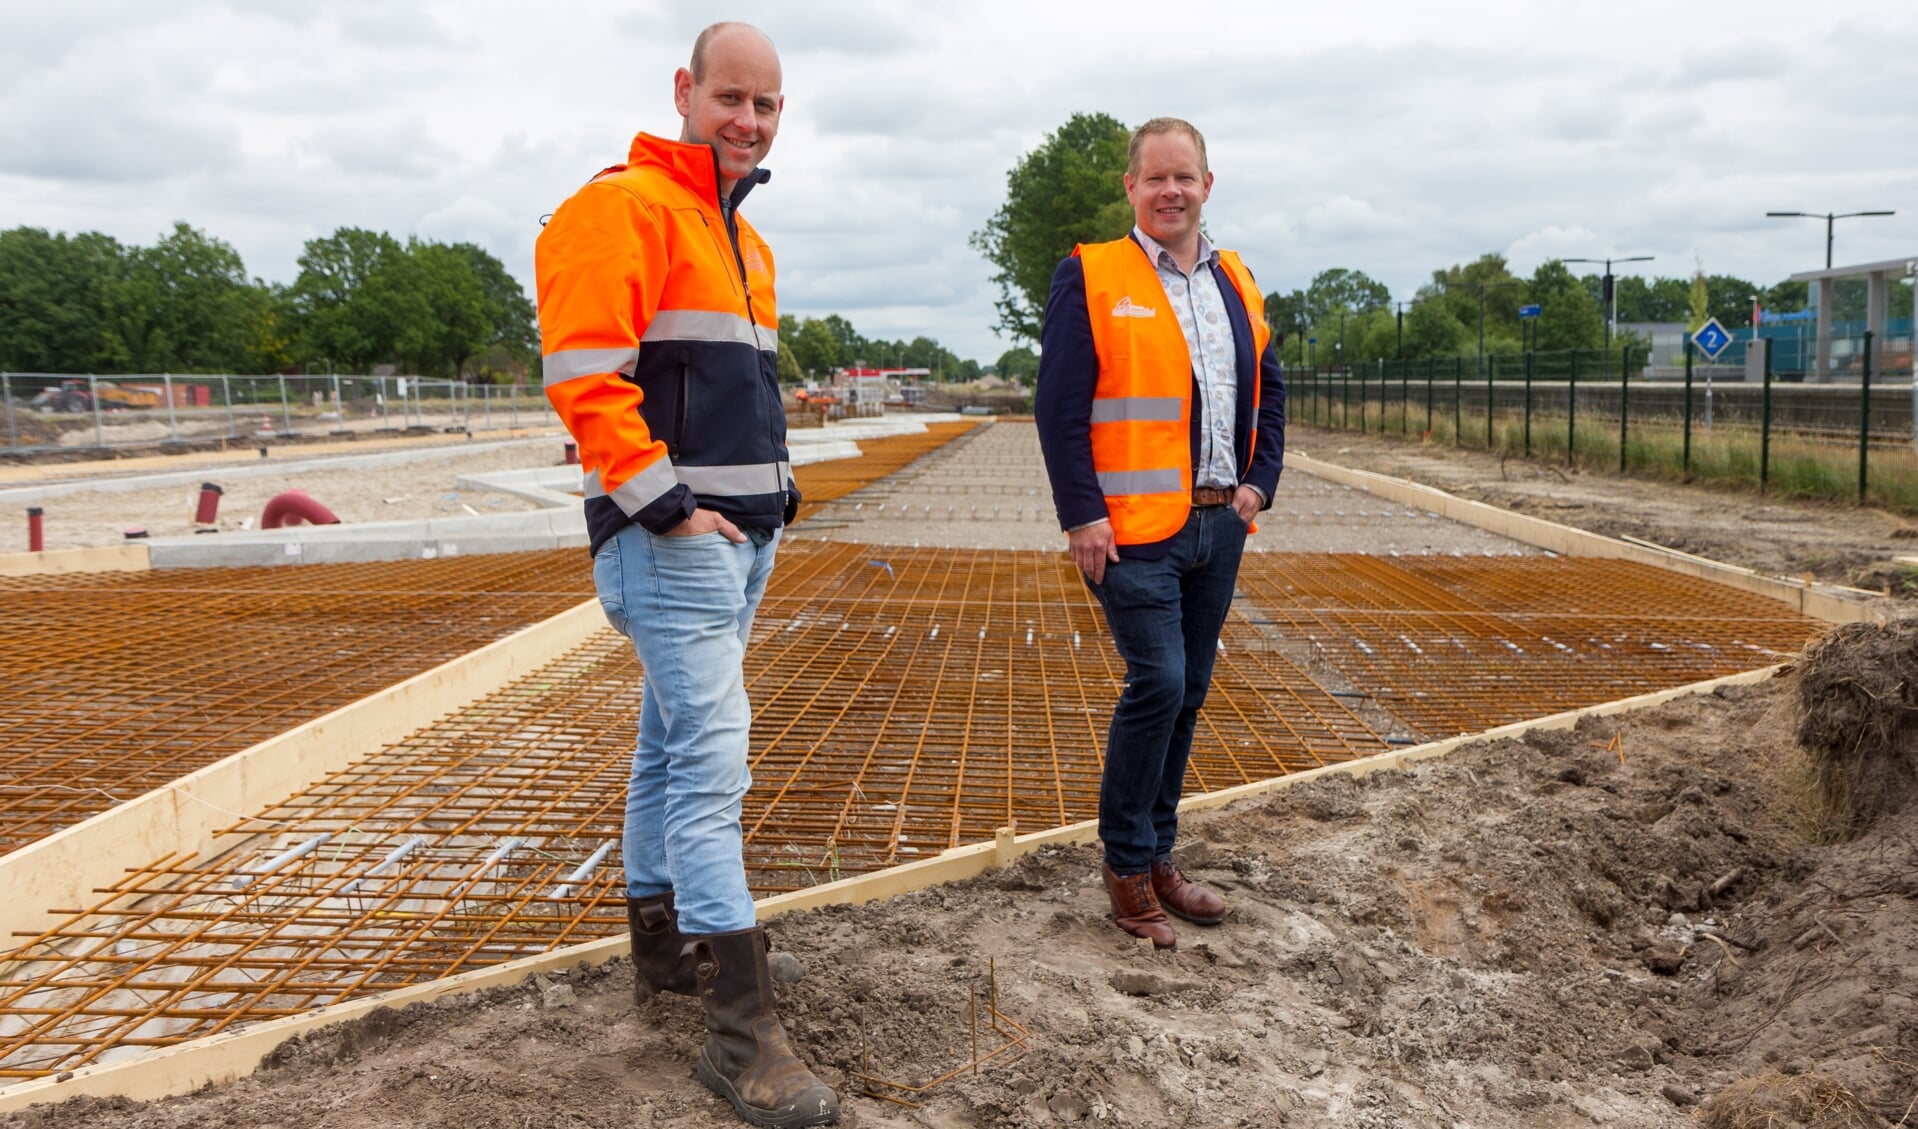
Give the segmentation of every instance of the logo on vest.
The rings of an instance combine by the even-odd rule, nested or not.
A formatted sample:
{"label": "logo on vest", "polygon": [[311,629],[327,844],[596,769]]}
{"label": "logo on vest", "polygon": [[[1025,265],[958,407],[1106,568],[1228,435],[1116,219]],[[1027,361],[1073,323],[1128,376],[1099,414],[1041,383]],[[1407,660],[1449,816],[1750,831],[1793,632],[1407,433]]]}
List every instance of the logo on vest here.
{"label": "logo on vest", "polygon": [[1112,312],[1113,317],[1153,318],[1157,315],[1154,307],[1135,305],[1129,296],[1124,296],[1119,299]]}
{"label": "logo on vest", "polygon": [[749,244],[742,251],[742,261],[746,270],[751,273],[766,273],[766,265],[757,248]]}

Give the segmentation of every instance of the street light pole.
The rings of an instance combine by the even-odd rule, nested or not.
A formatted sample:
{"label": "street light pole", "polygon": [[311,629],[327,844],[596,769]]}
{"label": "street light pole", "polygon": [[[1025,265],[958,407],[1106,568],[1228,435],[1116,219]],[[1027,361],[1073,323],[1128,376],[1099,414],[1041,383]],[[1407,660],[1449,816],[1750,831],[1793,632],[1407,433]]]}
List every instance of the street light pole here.
{"label": "street light pole", "polygon": [[1403,332],[1405,307],[1411,303],[1405,301],[1395,301],[1397,328],[1396,355],[1398,360],[1403,361]]}
{"label": "street light pole", "polygon": [[1605,270],[1602,284],[1605,298],[1609,304],[1606,321],[1604,343],[1605,356],[1609,359],[1610,343],[1613,335],[1616,318],[1616,280],[1611,272],[1614,263],[1653,261],[1655,256],[1634,256],[1632,257],[1596,259],[1590,258],[1571,258],[1560,260],[1565,263],[1603,263]]}
{"label": "street light pole", "polygon": [[1825,268],[1830,271],[1833,264],[1834,220],[1842,218],[1867,217],[1871,216],[1886,217],[1896,214],[1894,210],[1869,210],[1850,213],[1808,213],[1800,211],[1770,211],[1765,214],[1769,217],[1795,217],[1825,219],[1827,223],[1827,249]]}

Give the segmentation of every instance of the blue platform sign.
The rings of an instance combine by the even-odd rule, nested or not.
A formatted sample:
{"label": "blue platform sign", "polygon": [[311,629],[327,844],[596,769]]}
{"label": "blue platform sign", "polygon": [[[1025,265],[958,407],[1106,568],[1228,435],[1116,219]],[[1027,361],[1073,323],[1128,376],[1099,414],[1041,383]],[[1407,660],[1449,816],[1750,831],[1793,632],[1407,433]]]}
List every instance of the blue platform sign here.
{"label": "blue platform sign", "polygon": [[1307,339],[1309,344],[1316,345],[1318,339],[1315,337],[1311,337]]}
{"label": "blue platform sign", "polygon": [[1521,319],[1533,319],[1541,317],[1541,307],[1537,304],[1521,305],[1518,310],[1518,317]]}
{"label": "blue platform sign", "polygon": [[1693,335],[1692,340],[1704,353],[1708,360],[1715,360],[1728,347],[1732,340],[1732,336],[1715,318],[1709,318]]}

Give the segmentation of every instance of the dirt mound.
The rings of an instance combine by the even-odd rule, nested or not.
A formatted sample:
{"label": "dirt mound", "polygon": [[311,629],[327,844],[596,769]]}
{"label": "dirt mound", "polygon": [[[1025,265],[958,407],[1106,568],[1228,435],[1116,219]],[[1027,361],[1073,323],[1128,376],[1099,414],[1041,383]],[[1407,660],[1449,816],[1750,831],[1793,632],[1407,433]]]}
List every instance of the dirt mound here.
{"label": "dirt mound", "polygon": [[1852,836],[1884,816],[1902,810],[1918,791],[1918,618],[1882,624],[1856,623],[1839,627],[1806,651],[1796,671],[1798,695],[1803,712],[1797,738],[1813,757],[1820,794],[1835,834]]}

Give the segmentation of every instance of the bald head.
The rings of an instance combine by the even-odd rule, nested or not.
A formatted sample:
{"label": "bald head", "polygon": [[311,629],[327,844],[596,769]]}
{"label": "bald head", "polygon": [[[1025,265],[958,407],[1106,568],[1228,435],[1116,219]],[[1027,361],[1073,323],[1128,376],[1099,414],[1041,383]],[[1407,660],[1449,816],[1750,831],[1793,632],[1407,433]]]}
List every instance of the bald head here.
{"label": "bald head", "polygon": [[709,53],[713,48],[715,40],[723,36],[746,35],[756,38],[760,46],[776,55],[776,51],[769,37],[752,25],[737,21],[720,21],[706,27],[695,39],[688,69],[695,82],[704,82],[707,72]]}

